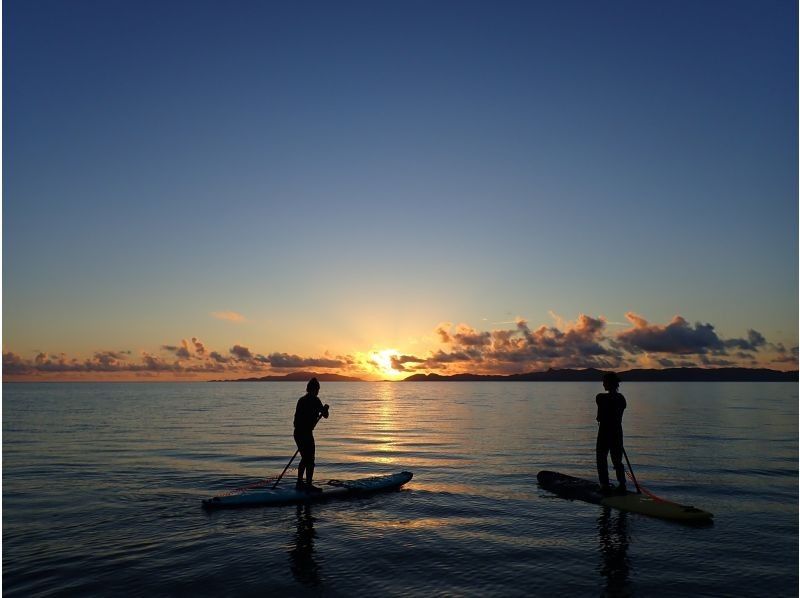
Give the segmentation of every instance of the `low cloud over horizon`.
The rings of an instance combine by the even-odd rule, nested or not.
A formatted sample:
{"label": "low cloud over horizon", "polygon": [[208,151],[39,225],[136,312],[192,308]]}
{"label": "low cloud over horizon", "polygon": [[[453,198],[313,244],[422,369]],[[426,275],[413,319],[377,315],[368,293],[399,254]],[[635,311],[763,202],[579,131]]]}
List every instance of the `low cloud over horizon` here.
{"label": "low cloud over horizon", "polygon": [[173,377],[204,379],[259,374],[284,374],[292,370],[312,368],[368,378],[435,372],[447,374],[466,372],[486,374],[507,374],[563,368],[595,368],[607,370],[678,367],[797,367],[798,348],[770,342],[758,331],[749,329],[746,338],[721,338],[711,323],[690,323],[678,314],[667,324],[652,324],[633,311],[626,314],[630,327],[609,335],[605,318],[582,314],[572,323],[555,316],[556,325],[532,328],[525,319],[518,318],[511,328],[479,330],[466,324],[440,323],[434,330],[438,346],[420,355],[397,352],[391,355],[385,369],[380,369],[374,360],[358,356],[364,354],[305,356],[279,351],[262,354],[237,343],[224,351],[211,350],[196,336],[173,344],[162,344],[157,352],[141,351],[136,357],[131,350],[97,350],[91,357],[81,359],[58,353],[38,352],[29,359],[9,350],[3,354],[3,373],[5,378],[87,379],[120,377],[127,374],[136,378]]}

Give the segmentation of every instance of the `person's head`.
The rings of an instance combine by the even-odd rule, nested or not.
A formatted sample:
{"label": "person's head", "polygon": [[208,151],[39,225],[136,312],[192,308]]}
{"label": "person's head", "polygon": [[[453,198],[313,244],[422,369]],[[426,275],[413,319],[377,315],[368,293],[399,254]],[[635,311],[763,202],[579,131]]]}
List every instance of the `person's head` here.
{"label": "person's head", "polygon": [[620,384],[620,380],[616,373],[612,372],[608,372],[603,375],[602,383],[605,389],[610,392],[618,390]]}
{"label": "person's head", "polygon": [[312,395],[317,396],[319,392],[320,388],[320,384],[318,380],[314,376],[307,384],[307,392]]}

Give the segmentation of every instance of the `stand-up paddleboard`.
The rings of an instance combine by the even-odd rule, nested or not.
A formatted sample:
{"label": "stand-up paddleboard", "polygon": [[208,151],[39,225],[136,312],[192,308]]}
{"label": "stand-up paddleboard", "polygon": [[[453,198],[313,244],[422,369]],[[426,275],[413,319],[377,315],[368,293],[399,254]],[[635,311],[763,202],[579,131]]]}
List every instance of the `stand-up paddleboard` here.
{"label": "stand-up paddleboard", "polygon": [[414,477],[411,472],[404,471],[394,474],[368,477],[351,480],[331,480],[322,484],[323,491],[318,493],[308,493],[296,490],[293,485],[282,488],[248,488],[203,500],[202,504],[204,508],[228,508],[250,506],[265,506],[312,502],[351,496],[359,496],[371,493],[398,489]]}
{"label": "stand-up paddleboard", "polygon": [[552,471],[539,471],[537,478],[540,486],[564,498],[581,500],[591,503],[659,518],[687,523],[710,523],[714,514],[694,507],[682,505],[643,494],[628,492],[624,494],[604,494],[597,483]]}

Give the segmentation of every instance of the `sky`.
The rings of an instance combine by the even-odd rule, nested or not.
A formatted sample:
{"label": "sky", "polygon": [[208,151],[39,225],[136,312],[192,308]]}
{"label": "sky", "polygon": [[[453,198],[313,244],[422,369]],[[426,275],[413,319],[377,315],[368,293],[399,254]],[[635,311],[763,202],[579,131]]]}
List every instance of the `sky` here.
{"label": "sky", "polygon": [[3,379],[201,379],[288,373],[298,369],[388,380],[425,372],[519,373],[557,367],[627,368],[736,365],[796,370],[798,337],[798,16],[796,2],[679,1],[671,2],[271,2],[6,0],[3,5]]}

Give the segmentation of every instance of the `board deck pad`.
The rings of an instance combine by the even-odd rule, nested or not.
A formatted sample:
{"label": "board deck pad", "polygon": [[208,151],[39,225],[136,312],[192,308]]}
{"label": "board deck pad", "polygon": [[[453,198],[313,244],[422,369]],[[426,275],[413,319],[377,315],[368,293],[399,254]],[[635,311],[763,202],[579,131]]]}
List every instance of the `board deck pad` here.
{"label": "board deck pad", "polygon": [[322,484],[322,493],[308,493],[296,490],[293,484],[276,488],[247,488],[240,491],[213,497],[202,501],[203,508],[226,508],[248,506],[257,506],[280,505],[322,501],[334,498],[340,498],[398,489],[413,478],[412,472],[403,471],[398,473],[347,480],[330,480]]}
{"label": "board deck pad", "polygon": [[683,505],[641,494],[630,492],[624,494],[604,494],[601,490],[599,485],[590,481],[552,471],[540,471],[536,477],[541,487],[564,498],[583,501],[630,512],[638,513],[664,519],[689,523],[709,523],[713,517],[712,513],[690,506]]}

